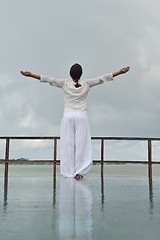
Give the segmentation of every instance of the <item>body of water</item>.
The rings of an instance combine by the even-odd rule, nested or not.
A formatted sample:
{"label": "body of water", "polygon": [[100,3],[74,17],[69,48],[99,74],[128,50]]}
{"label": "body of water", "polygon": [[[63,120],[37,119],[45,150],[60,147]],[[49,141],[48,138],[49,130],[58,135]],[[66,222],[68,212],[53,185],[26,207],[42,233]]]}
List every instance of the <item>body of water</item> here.
{"label": "body of water", "polygon": [[148,165],[125,165],[108,165],[104,166],[104,176],[102,179],[100,166],[94,166],[89,174],[83,180],[79,181],[64,178],[59,175],[59,167],[57,167],[57,173],[56,180],[53,176],[53,165],[35,165],[31,166],[23,165],[13,165],[9,166],[9,175],[7,183],[4,180],[4,165],[0,165],[0,239],[5,240],[16,240],[20,239],[27,240],[56,240],[60,239],[67,240],[95,240],[99,239],[118,240],[158,240],[160,235],[160,166],[155,164],[152,168],[152,174],[148,178]]}

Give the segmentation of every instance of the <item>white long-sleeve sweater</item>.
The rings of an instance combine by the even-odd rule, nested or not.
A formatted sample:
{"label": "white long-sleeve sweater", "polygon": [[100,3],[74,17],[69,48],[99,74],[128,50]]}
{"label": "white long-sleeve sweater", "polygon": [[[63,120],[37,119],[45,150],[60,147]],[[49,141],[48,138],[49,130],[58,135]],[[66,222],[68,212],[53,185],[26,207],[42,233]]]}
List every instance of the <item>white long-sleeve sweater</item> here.
{"label": "white long-sleeve sweater", "polygon": [[60,89],[61,87],[64,92],[64,111],[83,111],[87,109],[87,95],[91,87],[95,86],[99,84],[102,84],[107,81],[113,80],[113,76],[112,73],[104,75],[103,76],[91,79],[85,80],[79,80],[78,82],[81,86],[78,88],[75,87],[75,83],[73,80],[55,79],[54,77],[50,77],[41,75],[40,79],[40,83],[41,82],[49,83],[52,86],[59,87]]}

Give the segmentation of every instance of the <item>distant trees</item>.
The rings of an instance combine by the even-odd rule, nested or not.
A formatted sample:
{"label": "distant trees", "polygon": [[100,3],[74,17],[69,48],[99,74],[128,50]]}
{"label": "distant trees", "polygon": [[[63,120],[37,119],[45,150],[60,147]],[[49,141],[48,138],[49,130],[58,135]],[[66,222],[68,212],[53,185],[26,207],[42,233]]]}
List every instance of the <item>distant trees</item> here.
{"label": "distant trees", "polygon": [[[22,157],[20,158],[14,159],[10,159],[10,161],[29,161],[29,159],[27,158]],[[4,162],[6,160],[4,159],[0,159],[0,163]]]}
{"label": "distant trees", "polygon": [[30,159],[26,158],[21,157],[21,158],[16,159],[16,161],[30,161],[28,160]]}

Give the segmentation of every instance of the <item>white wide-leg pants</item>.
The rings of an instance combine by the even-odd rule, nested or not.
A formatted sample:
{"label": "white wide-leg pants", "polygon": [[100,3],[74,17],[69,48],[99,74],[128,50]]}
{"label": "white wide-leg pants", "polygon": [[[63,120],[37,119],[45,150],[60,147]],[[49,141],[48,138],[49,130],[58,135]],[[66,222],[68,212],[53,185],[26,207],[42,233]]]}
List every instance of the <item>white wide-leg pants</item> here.
{"label": "white wide-leg pants", "polygon": [[87,173],[90,169],[92,165],[92,160],[91,139],[90,132],[87,114],[85,110],[81,112],[64,112],[64,113],[61,124],[60,143],[60,166],[61,174],[65,177],[73,177],[77,174],[83,175]]}

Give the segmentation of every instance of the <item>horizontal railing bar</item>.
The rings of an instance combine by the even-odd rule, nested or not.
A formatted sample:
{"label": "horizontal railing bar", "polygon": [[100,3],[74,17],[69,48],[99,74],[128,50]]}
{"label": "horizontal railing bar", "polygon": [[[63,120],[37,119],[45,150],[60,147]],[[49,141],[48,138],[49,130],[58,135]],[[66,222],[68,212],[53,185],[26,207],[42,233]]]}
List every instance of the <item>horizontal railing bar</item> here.
{"label": "horizontal railing bar", "polygon": [[55,137],[47,136],[43,137],[35,136],[16,136],[6,137],[2,136],[4,137],[0,137],[0,139],[11,139],[18,140],[33,139],[33,140],[37,139],[42,140],[40,139],[44,140],[42,139],[48,139],[52,140],[56,139],[60,139],[60,137],[53,136]]}
{"label": "horizontal railing bar", "polygon": [[145,141],[151,140],[154,141],[160,141],[160,138],[154,138],[140,137],[91,137],[92,140],[102,140],[100,139],[105,140],[135,140],[142,141],[140,140]]}
{"label": "horizontal railing bar", "polygon": [[[152,137],[100,137],[96,136],[98,137],[91,137],[92,140],[130,140],[145,141],[149,140],[154,141],[160,141],[160,138]],[[29,139],[27,140],[32,139],[43,140],[47,139],[49,140],[60,139],[60,137],[56,136],[42,136],[44,137],[40,136],[0,136],[0,140],[7,139],[24,140]]]}

